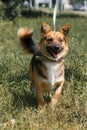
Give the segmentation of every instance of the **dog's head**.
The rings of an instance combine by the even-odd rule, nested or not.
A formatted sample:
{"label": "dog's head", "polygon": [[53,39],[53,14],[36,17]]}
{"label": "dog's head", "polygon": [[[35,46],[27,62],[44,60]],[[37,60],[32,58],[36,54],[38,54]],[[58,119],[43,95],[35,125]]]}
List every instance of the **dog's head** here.
{"label": "dog's head", "polygon": [[53,59],[57,60],[63,57],[67,54],[69,49],[68,46],[67,39],[67,35],[69,31],[70,27],[69,25],[66,25],[62,27],[56,32],[51,30],[50,26],[46,23],[44,23],[46,22],[42,23],[41,28],[41,35],[40,46],[40,50],[43,55],[45,55],[50,58]]}

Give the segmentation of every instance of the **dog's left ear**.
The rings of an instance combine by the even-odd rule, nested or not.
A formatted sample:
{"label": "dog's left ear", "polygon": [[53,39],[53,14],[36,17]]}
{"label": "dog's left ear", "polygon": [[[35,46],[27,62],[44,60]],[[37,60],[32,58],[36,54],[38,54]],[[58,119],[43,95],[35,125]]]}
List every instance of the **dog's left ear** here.
{"label": "dog's left ear", "polygon": [[64,25],[63,27],[59,29],[59,32],[63,33],[65,36],[67,35],[70,29],[70,25]]}
{"label": "dog's left ear", "polygon": [[49,25],[45,22],[43,22],[41,26],[41,36],[45,34],[46,34],[51,31],[51,29]]}

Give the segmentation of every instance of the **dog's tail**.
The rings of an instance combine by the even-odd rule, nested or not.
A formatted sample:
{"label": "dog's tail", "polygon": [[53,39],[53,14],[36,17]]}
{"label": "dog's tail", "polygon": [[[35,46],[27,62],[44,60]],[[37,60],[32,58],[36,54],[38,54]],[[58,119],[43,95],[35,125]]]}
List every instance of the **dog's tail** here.
{"label": "dog's tail", "polygon": [[38,52],[38,49],[35,44],[32,38],[33,30],[31,30],[26,27],[24,28],[20,28],[17,33],[18,36],[20,40],[20,43],[23,48],[26,52],[34,54]]}

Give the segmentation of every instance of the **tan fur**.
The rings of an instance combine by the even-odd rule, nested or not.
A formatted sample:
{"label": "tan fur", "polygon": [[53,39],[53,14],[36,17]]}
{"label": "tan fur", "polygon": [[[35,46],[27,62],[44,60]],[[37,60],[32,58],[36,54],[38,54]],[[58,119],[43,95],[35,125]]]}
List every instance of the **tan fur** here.
{"label": "tan fur", "polygon": [[[41,54],[41,56],[34,55],[34,58],[31,60],[29,72],[32,80],[31,83],[32,86],[34,86],[36,90],[36,94],[39,106],[44,106],[45,103],[43,97],[43,93],[44,91],[48,91],[49,92],[53,90],[54,91],[54,95],[52,97],[50,104],[49,104],[51,109],[54,109],[58,101],[59,96],[62,90],[63,85],[64,81],[64,58],[67,54],[69,49],[68,47],[67,38],[67,33],[69,32],[70,26],[68,25],[66,25],[59,29],[59,31],[55,32],[51,30],[50,26],[46,23],[44,22],[41,26],[41,35],[40,33],[41,39],[39,45],[39,50]],[[18,34],[20,38],[25,36],[30,35],[30,33],[29,29],[25,28],[23,31],[23,29],[19,30],[19,32]],[[60,51],[58,53],[56,52],[52,52],[53,56],[51,54],[47,49],[47,47],[56,47],[54,46],[58,46],[60,47]]]}
{"label": "tan fur", "polygon": [[24,28],[20,28],[17,33],[17,34],[20,39],[27,36],[31,36],[33,31],[34,30],[31,30],[26,27]]}

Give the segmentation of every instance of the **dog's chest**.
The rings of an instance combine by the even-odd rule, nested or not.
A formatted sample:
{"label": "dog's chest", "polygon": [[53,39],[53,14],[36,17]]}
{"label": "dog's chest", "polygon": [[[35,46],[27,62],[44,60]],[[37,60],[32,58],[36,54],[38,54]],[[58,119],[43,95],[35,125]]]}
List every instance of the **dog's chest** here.
{"label": "dog's chest", "polygon": [[63,69],[64,71],[63,65],[62,67],[60,62],[59,64],[56,62],[50,62],[52,63],[48,62],[44,62],[45,67],[46,65],[47,71],[48,79],[44,81],[46,82],[50,85],[48,86],[52,88],[49,89],[54,89],[54,87],[57,82],[61,82],[62,81],[64,77],[63,74]]}

